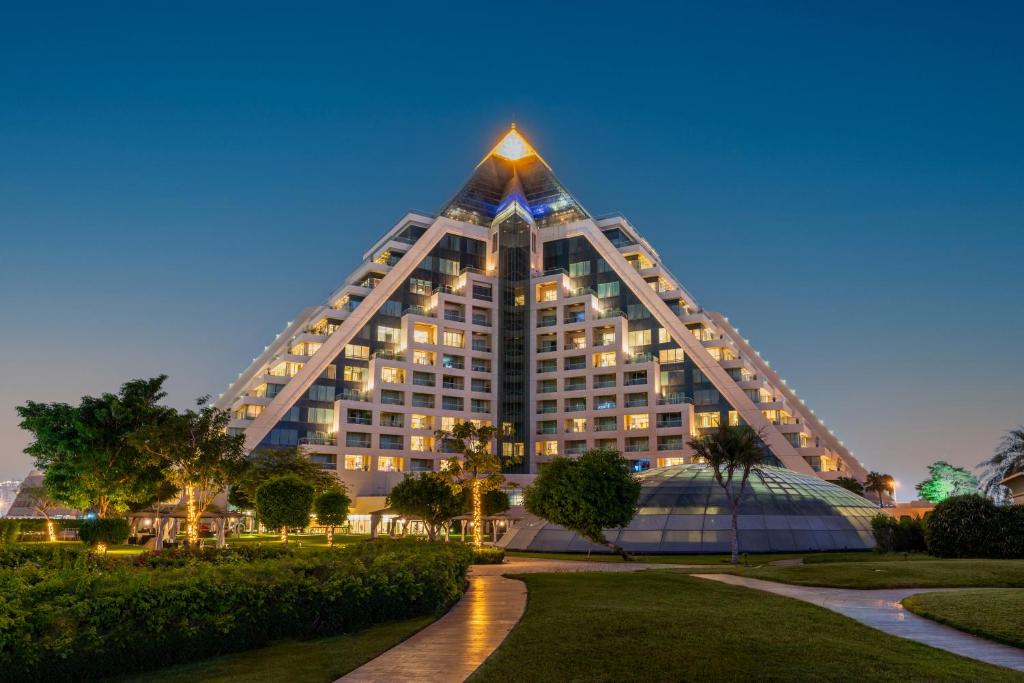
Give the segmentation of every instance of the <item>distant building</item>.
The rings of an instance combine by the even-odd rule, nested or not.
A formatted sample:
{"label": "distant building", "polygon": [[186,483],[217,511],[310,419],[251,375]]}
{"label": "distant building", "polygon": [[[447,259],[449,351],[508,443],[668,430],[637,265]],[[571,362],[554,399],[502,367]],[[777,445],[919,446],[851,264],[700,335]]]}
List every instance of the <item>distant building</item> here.
{"label": "distant building", "polygon": [[4,516],[14,501],[21,483],[19,480],[8,480],[6,481],[0,481],[0,517]]}
{"label": "distant building", "polygon": [[[43,485],[43,473],[33,470],[21,484],[13,501],[5,512],[4,516],[10,518],[42,518],[43,516],[34,506],[29,494],[30,490]],[[73,518],[79,516],[79,510],[62,507],[53,507],[48,510],[49,516],[53,518]]]}
{"label": "distant building", "polygon": [[1008,477],[1000,482],[1004,486],[1010,490],[1012,503],[1020,505],[1024,505],[1024,472],[1019,472]]}

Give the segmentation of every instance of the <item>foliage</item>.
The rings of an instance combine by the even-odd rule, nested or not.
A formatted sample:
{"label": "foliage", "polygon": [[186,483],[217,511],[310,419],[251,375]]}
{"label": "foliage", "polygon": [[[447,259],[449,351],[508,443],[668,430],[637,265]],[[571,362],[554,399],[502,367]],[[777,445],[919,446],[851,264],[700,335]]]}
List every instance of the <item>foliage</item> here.
{"label": "foliage", "polygon": [[925,541],[925,531],[926,525],[923,518],[913,518],[909,516],[902,516],[898,521],[890,515],[881,513],[872,518],[872,529],[876,543],[876,550],[880,552],[925,552],[927,548]]}
{"label": "foliage", "polygon": [[556,457],[542,469],[533,483],[524,490],[524,501],[527,511],[573,531],[595,544],[602,545],[626,557],[626,553],[617,545],[608,541],[604,534],[604,529],[627,526],[635,515],[641,486],[632,473],[629,462],[613,449],[592,449],[577,458]]}
{"label": "foliage", "polygon": [[386,621],[439,613],[462,595],[472,552],[462,545],[394,541],[357,544],[349,548],[243,563],[205,563],[156,571],[121,562],[121,567],[99,571],[90,568],[54,570],[28,565],[0,573],[0,667],[5,681],[84,680],[133,673],[227,652],[249,649],[283,638],[312,638],[354,631]]}
{"label": "foliage", "polygon": [[73,508],[94,510],[102,517],[123,512],[135,505],[143,505],[153,501],[163,480],[160,461],[150,454],[142,452],[129,441],[128,436],[141,428],[159,424],[173,411],[157,403],[165,396],[162,388],[166,375],[150,379],[125,382],[118,394],[105,393],[99,398],[84,396],[77,407],[62,403],[38,403],[30,401],[17,408],[21,427],[33,434],[33,441],[24,451],[34,458],[36,467],[44,472],[44,484],[53,498]]}
{"label": "foliage", "polygon": [[863,496],[865,492],[864,485],[855,478],[843,476],[835,479],[832,483],[856,494]]}
{"label": "foliage", "polygon": [[473,544],[478,547],[483,545],[483,495],[488,491],[497,489],[505,481],[501,471],[504,466],[518,463],[522,458],[522,454],[498,455],[491,446],[498,436],[511,436],[511,431],[490,425],[478,425],[468,420],[457,424],[450,430],[439,430],[435,432],[438,444],[444,447],[445,451],[458,453],[460,457],[453,457],[446,461],[445,473],[458,493],[469,489],[472,503],[473,527]]}
{"label": "foliage", "polygon": [[21,521],[14,519],[0,519],[0,545],[8,546],[15,543],[21,528]]}
{"label": "foliage", "polygon": [[313,505],[318,524],[327,527],[328,545],[333,546],[334,527],[344,523],[348,517],[351,501],[344,488],[336,487],[319,494],[314,500]]}
{"label": "foliage", "polygon": [[[738,514],[739,506],[745,493],[750,472],[762,464],[766,456],[766,450],[762,442],[761,435],[748,426],[731,426],[723,423],[718,429],[712,432],[690,439],[687,444],[694,449],[695,459],[706,463],[712,467],[716,481],[723,490],[730,504],[731,512],[731,564],[739,564],[739,551]],[[733,482],[737,472],[741,475],[738,490],[734,489]]]}
{"label": "foliage", "polygon": [[309,523],[309,519],[315,493],[312,485],[295,475],[284,475],[270,480],[259,487],[256,493],[256,508],[261,519],[268,528],[282,529],[283,539],[287,544],[287,531],[289,527],[306,527]]}
{"label": "foliage", "polygon": [[174,548],[146,552],[131,558],[130,562],[133,566],[153,569],[186,567],[201,563],[223,564],[253,562],[259,560],[281,559],[295,556],[295,551],[284,545],[239,545],[220,549],[215,548],[182,546]]}
{"label": "foliage", "polygon": [[229,490],[229,502],[240,509],[247,510],[255,509],[256,490],[264,483],[274,478],[289,475],[297,476],[313,486],[316,493],[322,493],[338,485],[337,478],[310,460],[299,447],[286,448],[255,451],[248,458]]}
{"label": "foliage", "polygon": [[867,476],[865,486],[865,491],[876,493],[878,505],[881,507],[883,504],[882,494],[888,492],[891,496],[894,490],[895,481],[891,475],[881,473],[874,471],[870,471]]}
{"label": "foliage", "polygon": [[402,515],[422,519],[430,541],[435,540],[439,531],[455,517],[463,512],[463,500],[454,490],[451,484],[441,474],[429,472],[418,475],[407,476],[393,487],[387,498],[387,505]]}
{"label": "foliage", "polygon": [[128,437],[128,441],[140,450],[156,457],[167,480],[185,495],[186,503],[186,530],[189,544],[198,544],[200,518],[214,500],[240,472],[245,457],[244,436],[230,434],[227,429],[230,419],[228,412],[207,404],[209,397],[197,399],[198,410],[174,411],[158,423],[141,428]]}
{"label": "foliage", "polygon": [[[508,510],[510,506],[510,501],[508,493],[499,489],[493,489],[482,493],[482,507],[484,516],[490,516],[497,515]],[[472,512],[472,500],[471,491],[467,490],[462,492],[462,513],[468,513]]]}
{"label": "foliage", "polygon": [[473,547],[473,564],[503,564],[505,556],[505,548],[489,546]]}
{"label": "foliage", "polygon": [[916,489],[921,498],[933,503],[938,503],[952,496],[964,495],[976,492],[979,484],[977,477],[965,468],[953,466],[944,461],[938,461],[928,466],[930,478],[917,484]]}
{"label": "foliage", "polygon": [[976,494],[951,497],[938,504],[928,516],[926,538],[929,552],[938,557],[1010,558],[1024,558],[1024,513],[1019,506],[999,507],[989,499]]}
{"label": "foliage", "polygon": [[1024,471],[1024,426],[1020,426],[1009,431],[1004,435],[991,458],[978,465],[986,469],[981,484],[983,491],[997,500],[1003,499],[1005,492],[1005,487],[999,483],[1012,475]]}
{"label": "foliage", "polygon": [[83,521],[79,528],[79,539],[88,546],[93,547],[99,544],[118,545],[125,543],[130,535],[130,525],[126,518],[96,518]]}

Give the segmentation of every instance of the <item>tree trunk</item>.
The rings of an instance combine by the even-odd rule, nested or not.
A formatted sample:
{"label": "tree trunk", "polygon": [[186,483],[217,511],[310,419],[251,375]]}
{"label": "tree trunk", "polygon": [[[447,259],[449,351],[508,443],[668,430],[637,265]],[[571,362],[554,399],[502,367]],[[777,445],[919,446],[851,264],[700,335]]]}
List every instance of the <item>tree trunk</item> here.
{"label": "tree trunk", "polygon": [[335,526],[331,525],[327,527],[327,543],[328,547],[333,547],[334,537],[334,527]]}
{"label": "tree trunk", "polygon": [[288,529],[287,524],[281,528],[281,540],[284,545],[288,545]]}
{"label": "tree trunk", "polygon": [[48,542],[55,543],[57,540],[54,524],[45,509],[40,509],[41,514],[44,516],[47,535]]}
{"label": "tree trunk", "polygon": [[429,524],[424,521],[424,526],[427,532],[428,538],[429,541],[433,541],[436,539],[437,529],[433,524]]}
{"label": "tree trunk", "polygon": [[197,508],[195,492],[195,487],[190,486],[186,486],[186,535],[189,546],[196,547],[199,543],[199,513]]}
{"label": "tree trunk", "polygon": [[633,560],[633,557],[626,551],[621,547],[616,544],[606,541],[602,544],[608,548],[614,553],[620,555],[623,559],[623,560],[628,562]]}
{"label": "tree trunk", "polygon": [[735,565],[739,563],[738,521],[739,497],[732,503],[731,522],[731,564]]}
{"label": "tree trunk", "polygon": [[481,483],[479,479],[474,479],[472,483],[473,527],[473,545],[476,547],[481,547],[483,543],[483,515]]}

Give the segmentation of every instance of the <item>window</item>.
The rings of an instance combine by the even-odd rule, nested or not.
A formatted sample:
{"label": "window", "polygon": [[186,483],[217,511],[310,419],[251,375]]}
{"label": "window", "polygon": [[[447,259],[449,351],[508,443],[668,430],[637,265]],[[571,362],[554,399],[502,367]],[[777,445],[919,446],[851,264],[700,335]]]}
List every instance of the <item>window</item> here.
{"label": "window", "polygon": [[596,417],[594,427],[596,431],[600,432],[613,431],[617,431],[617,419],[614,417]]}
{"label": "window", "polygon": [[612,282],[602,283],[597,284],[597,294],[598,298],[606,298],[618,296],[620,292],[619,283],[617,280]]}
{"label": "window", "polygon": [[441,429],[444,431],[449,432],[454,429],[454,427],[462,422],[462,419],[450,416],[443,416],[441,419]]}
{"label": "window", "polygon": [[321,379],[333,380],[336,379],[336,366],[332,364],[325,367],[325,368],[321,373],[319,377]]}
{"label": "window", "polygon": [[539,421],[537,424],[537,434],[557,434],[557,421]]}
{"label": "window", "polygon": [[464,410],[464,401],[462,397],[442,396],[442,409],[447,410],[461,412]]}
{"label": "window", "polygon": [[442,378],[442,387],[446,389],[463,390],[464,388],[464,378],[459,376],[443,375]]}
{"label": "window", "polygon": [[471,367],[472,371],[477,372],[491,372],[491,360],[485,359],[473,358]]}
{"label": "window", "polygon": [[565,357],[564,364],[564,370],[575,370],[584,369],[586,366],[585,356]]}
{"label": "window", "polygon": [[694,390],[694,405],[713,405],[718,404],[720,400],[720,396],[718,391],[713,389],[704,389],[700,390]]}
{"label": "window", "polygon": [[471,389],[473,392],[484,393],[491,393],[491,383],[489,380],[474,378],[471,381]]}
{"label": "window", "polygon": [[402,428],[404,425],[404,414],[400,413],[384,412],[380,412],[380,422],[381,426],[396,428]]}
{"label": "window", "polygon": [[565,428],[567,433],[584,433],[587,429],[587,422],[586,418],[572,418],[565,421]]}
{"label": "window", "polygon": [[564,379],[564,391],[581,391],[586,389],[586,377],[574,377]]}
{"label": "window", "polygon": [[538,393],[552,393],[557,391],[557,380],[553,379],[547,379],[541,380],[538,384]]}
{"label": "window", "polygon": [[387,472],[397,472],[402,470],[402,458],[393,456],[380,456],[378,459],[378,471]]}
{"label": "window", "polygon": [[585,261],[571,262],[569,265],[569,273],[570,277],[577,277],[589,275],[591,272],[591,264],[589,260]]}
{"label": "window", "polygon": [[351,447],[352,446],[366,448],[371,448],[371,438],[369,433],[346,432],[346,445]]}
{"label": "window", "polygon": [[401,302],[389,300],[382,304],[379,310],[380,314],[396,317],[400,317],[402,314],[403,306]]}
{"label": "window", "polygon": [[541,456],[552,457],[558,455],[558,441],[552,440],[548,441],[538,441],[536,445],[537,455]]}
{"label": "window", "polygon": [[335,387],[322,385],[312,385],[309,390],[308,397],[310,400],[330,402],[333,402],[335,397]]}
{"label": "window", "polygon": [[365,382],[368,376],[368,369],[364,367],[346,365],[344,368],[343,377],[345,381],[360,382]]}
{"label": "window", "polygon": [[659,351],[659,361],[664,364],[667,363],[680,363],[684,361],[684,354],[682,348],[676,348],[672,349],[663,349]]}
{"label": "window", "polygon": [[430,408],[434,408],[434,395],[415,393],[412,396],[412,407]]}
{"label": "window", "polygon": [[345,358],[363,360],[368,360],[370,350],[368,346],[355,344],[347,344],[344,352]]}
{"label": "window", "polygon": [[696,427],[702,429],[719,427],[721,422],[721,417],[719,412],[697,412],[695,415],[695,421]]}
{"label": "window", "polygon": [[627,318],[631,320],[643,319],[650,318],[651,316],[650,312],[641,304],[627,304]]}
{"label": "window", "polygon": [[349,409],[347,412],[347,423],[352,424],[365,424],[367,425],[372,424],[372,414],[369,410]]}
{"label": "window", "polygon": [[432,437],[420,436],[410,436],[410,450],[414,452],[428,452],[432,451],[434,446]]}
{"label": "window", "polygon": [[451,369],[464,369],[464,357],[445,354],[442,358],[442,366]]}
{"label": "window", "polygon": [[649,414],[645,414],[625,415],[625,430],[645,430],[649,428]]}
{"label": "window", "polygon": [[442,258],[438,258],[438,271],[443,274],[450,275],[458,275],[460,270],[460,265],[459,261]]}
{"label": "window", "polygon": [[644,330],[640,330],[630,331],[628,334],[628,344],[631,348],[641,346],[646,346],[651,344],[651,329],[646,329]]}
{"label": "window", "polygon": [[334,413],[333,408],[314,408],[312,407],[307,409],[308,422],[317,424],[330,425],[334,423]]}
{"label": "window", "polygon": [[602,448],[607,449],[618,450],[618,446],[617,439],[613,438],[607,439],[597,439],[595,443],[595,448]]}
{"label": "window", "polygon": [[643,452],[649,450],[649,441],[648,437],[626,437],[625,450],[627,452]]}
{"label": "window", "polygon": [[377,341],[387,343],[400,343],[400,328],[378,325],[377,328]]}
{"label": "window", "polygon": [[398,384],[403,384],[405,381],[405,373],[404,369],[386,366],[381,368],[381,381],[385,383]]}
{"label": "window", "polygon": [[436,334],[434,326],[420,323],[416,323],[414,326],[414,342],[421,344],[436,344],[435,336]]}
{"label": "window", "polygon": [[613,272],[613,270],[610,266],[607,261],[602,258],[596,259],[597,263],[597,272],[600,273]]}
{"label": "window", "polygon": [[554,400],[544,400],[538,402],[537,412],[541,414],[549,413],[553,413],[557,412],[557,402]]}
{"label": "window", "polygon": [[234,411],[234,419],[254,419],[260,415],[263,409],[263,405],[247,404]]}
{"label": "window", "polygon": [[435,356],[433,352],[418,350],[413,350],[413,363],[419,365],[433,365],[434,363]]}
{"label": "window", "polygon": [[471,399],[471,412],[478,413],[489,413],[491,408],[489,400],[477,399]]}
{"label": "window", "polygon": [[629,386],[647,384],[647,373],[645,369],[641,371],[636,371],[626,372],[624,375],[624,385]]}
{"label": "window", "polygon": [[593,358],[594,366],[598,368],[614,367],[616,364],[616,356],[615,352],[605,352],[594,354]]}
{"label": "window", "polygon": [[731,426],[739,426],[741,423],[741,419],[738,412],[739,411],[731,410],[728,413],[728,424]]}
{"label": "window", "polygon": [[389,405],[404,405],[404,392],[391,390],[381,390],[381,403]]}
{"label": "window", "polygon": [[634,407],[644,407],[648,405],[648,397],[646,393],[629,393],[624,396],[625,402],[625,407],[629,408]]}
{"label": "window", "polygon": [[299,406],[292,406],[286,414],[282,419],[285,421],[297,422],[301,421],[300,414],[301,410]]}
{"label": "window", "polygon": [[419,386],[424,386],[431,387],[435,386],[435,376],[433,373],[414,371],[413,374],[413,384]]}
{"label": "window", "polygon": [[580,398],[573,398],[565,399],[564,403],[566,412],[571,412],[586,411],[586,398]]}
{"label": "window", "polygon": [[410,461],[410,470],[413,472],[428,472],[433,471],[433,462],[431,459],[413,458]]}
{"label": "window", "polygon": [[658,330],[658,343],[670,343],[671,339],[670,335],[667,329],[659,327]]}
{"label": "window", "polygon": [[381,449],[400,450],[404,448],[404,438],[400,435],[381,434],[379,438],[379,444]]}
{"label": "window", "polygon": [[411,414],[410,427],[416,430],[433,430],[433,417],[428,415],[418,414]]}
{"label": "window", "polygon": [[617,406],[617,401],[615,395],[608,395],[604,396],[596,396],[594,402],[594,406],[596,410],[600,410],[615,409]]}
{"label": "window", "polygon": [[602,374],[600,375],[595,375],[593,385],[594,389],[603,388],[616,387],[616,378],[615,374]]}
{"label": "window", "polygon": [[344,456],[344,469],[351,471],[369,471],[369,457],[364,455],[350,455],[348,454]]}
{"label": "window", "polygon": [[544,373],[555,372],[557,369],[557,363],[556,359],[546,359],[538,361],[538,366],[537,373]]}
{"label": "window", "polygon": [[421,295],[430,295],[432,291],[432,283],[428,280],[414,278],[410,278],[410,293]]}
{"label": "window", "polygon": [[682,414],[678,412],[674,413],[665,413],[657,415],[657,426],[659,429],[664,428],[674,428],[682,426]]}

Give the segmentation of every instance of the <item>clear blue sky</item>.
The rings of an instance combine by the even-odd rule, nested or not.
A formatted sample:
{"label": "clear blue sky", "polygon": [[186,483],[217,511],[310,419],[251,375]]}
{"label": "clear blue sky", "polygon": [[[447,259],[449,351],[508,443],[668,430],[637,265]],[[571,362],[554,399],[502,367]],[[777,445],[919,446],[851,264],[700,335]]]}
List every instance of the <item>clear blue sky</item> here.
{"label": "clear blue sky", "polygon": [[702,304],[727,314],[868,467],[894,473],[907,493],[933,459],[972,465],[988,455],[1003,431],[1024,421],[1024,270],[1024,46],[1020,3],[708,3],[696,6],[588,3],[584,11],[564,3],[454,4],[450,3],[246,3],[142,4],[3,5],[0,19],[0,477],[22,477],[30,467],[13,407],[24,400],[68,400],[114,388],[129,378],[169,373],[170,402],[184,407],[197,395],[220,392],[301,308],[318,302],[345,277],[364,249],[409,208],[437,211],[512,118],[592,213],[623,212],[643,231]]}

